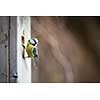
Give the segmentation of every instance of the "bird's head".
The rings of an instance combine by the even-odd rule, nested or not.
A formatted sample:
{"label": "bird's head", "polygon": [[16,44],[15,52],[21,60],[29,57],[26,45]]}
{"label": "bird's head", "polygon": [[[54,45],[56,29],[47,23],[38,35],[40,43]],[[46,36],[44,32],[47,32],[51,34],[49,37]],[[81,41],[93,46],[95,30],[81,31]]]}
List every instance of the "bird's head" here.
{"label": "bird's head", "polygon": [[38,39],[37,38],[33,38],[28,41],[34,46],[37,46],[38,44]]}

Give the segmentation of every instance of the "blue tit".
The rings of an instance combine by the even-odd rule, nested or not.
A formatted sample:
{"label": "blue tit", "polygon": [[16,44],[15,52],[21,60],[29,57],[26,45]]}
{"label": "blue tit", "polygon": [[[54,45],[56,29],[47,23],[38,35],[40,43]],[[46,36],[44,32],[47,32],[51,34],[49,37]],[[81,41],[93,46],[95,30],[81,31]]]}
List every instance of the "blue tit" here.
{"label": "blue tit", "polygon": [[30,58],[34,59],[38,57],[38,46],[37,48],[38,44],[38,39],[37,38],[33,38],[29,40],[28,40],[26,48],[26,51],[28,55],[28,57],[32,57]]}

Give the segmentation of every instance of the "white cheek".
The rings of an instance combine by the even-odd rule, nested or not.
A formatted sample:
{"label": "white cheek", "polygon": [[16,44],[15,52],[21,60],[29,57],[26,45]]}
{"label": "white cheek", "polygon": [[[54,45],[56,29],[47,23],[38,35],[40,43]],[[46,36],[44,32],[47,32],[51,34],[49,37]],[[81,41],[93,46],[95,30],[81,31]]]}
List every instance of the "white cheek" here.
{"label": "white cheek", "polygon": [[34,44],[36,43],[32,40],[29,41],[33,44]]}
{"label": "white cheek", "polygon": [[37,45],[38,44],[34,45],[37,46]]}

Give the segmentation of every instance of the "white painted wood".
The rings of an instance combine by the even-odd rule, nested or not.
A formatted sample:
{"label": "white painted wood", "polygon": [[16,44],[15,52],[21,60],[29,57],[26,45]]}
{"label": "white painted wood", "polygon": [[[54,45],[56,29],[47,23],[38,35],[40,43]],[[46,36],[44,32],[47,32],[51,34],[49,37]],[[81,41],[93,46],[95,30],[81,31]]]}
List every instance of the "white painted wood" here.
{"label": "white painted wood", "polygon": [[21,36],[24,29],[25,35],[25,46],[27,43],[28,39],[32,38],[31,37],[30,26],[30,17],[24,16],[26,17],[20,17],[22,16],[18,17],[17,18],[17,66],[18,78],[17,82],[22,83],[30,83],[31,81],[31,59],[30,58],[26,58],[25,61],[22,57],[22,54],[23,48],[21,44]]}

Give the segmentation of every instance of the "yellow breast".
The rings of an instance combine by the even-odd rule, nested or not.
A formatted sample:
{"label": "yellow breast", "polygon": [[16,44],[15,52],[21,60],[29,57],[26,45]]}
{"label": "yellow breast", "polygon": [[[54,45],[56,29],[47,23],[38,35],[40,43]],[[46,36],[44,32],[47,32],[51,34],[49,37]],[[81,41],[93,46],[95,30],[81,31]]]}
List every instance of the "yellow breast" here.
{"label": "yellow breast", "polygon": [[35,47],[29,43],[27,43],[27,46],[26,51],[28,55],[28,57],[34,57],[33,51],[31,50]]}

